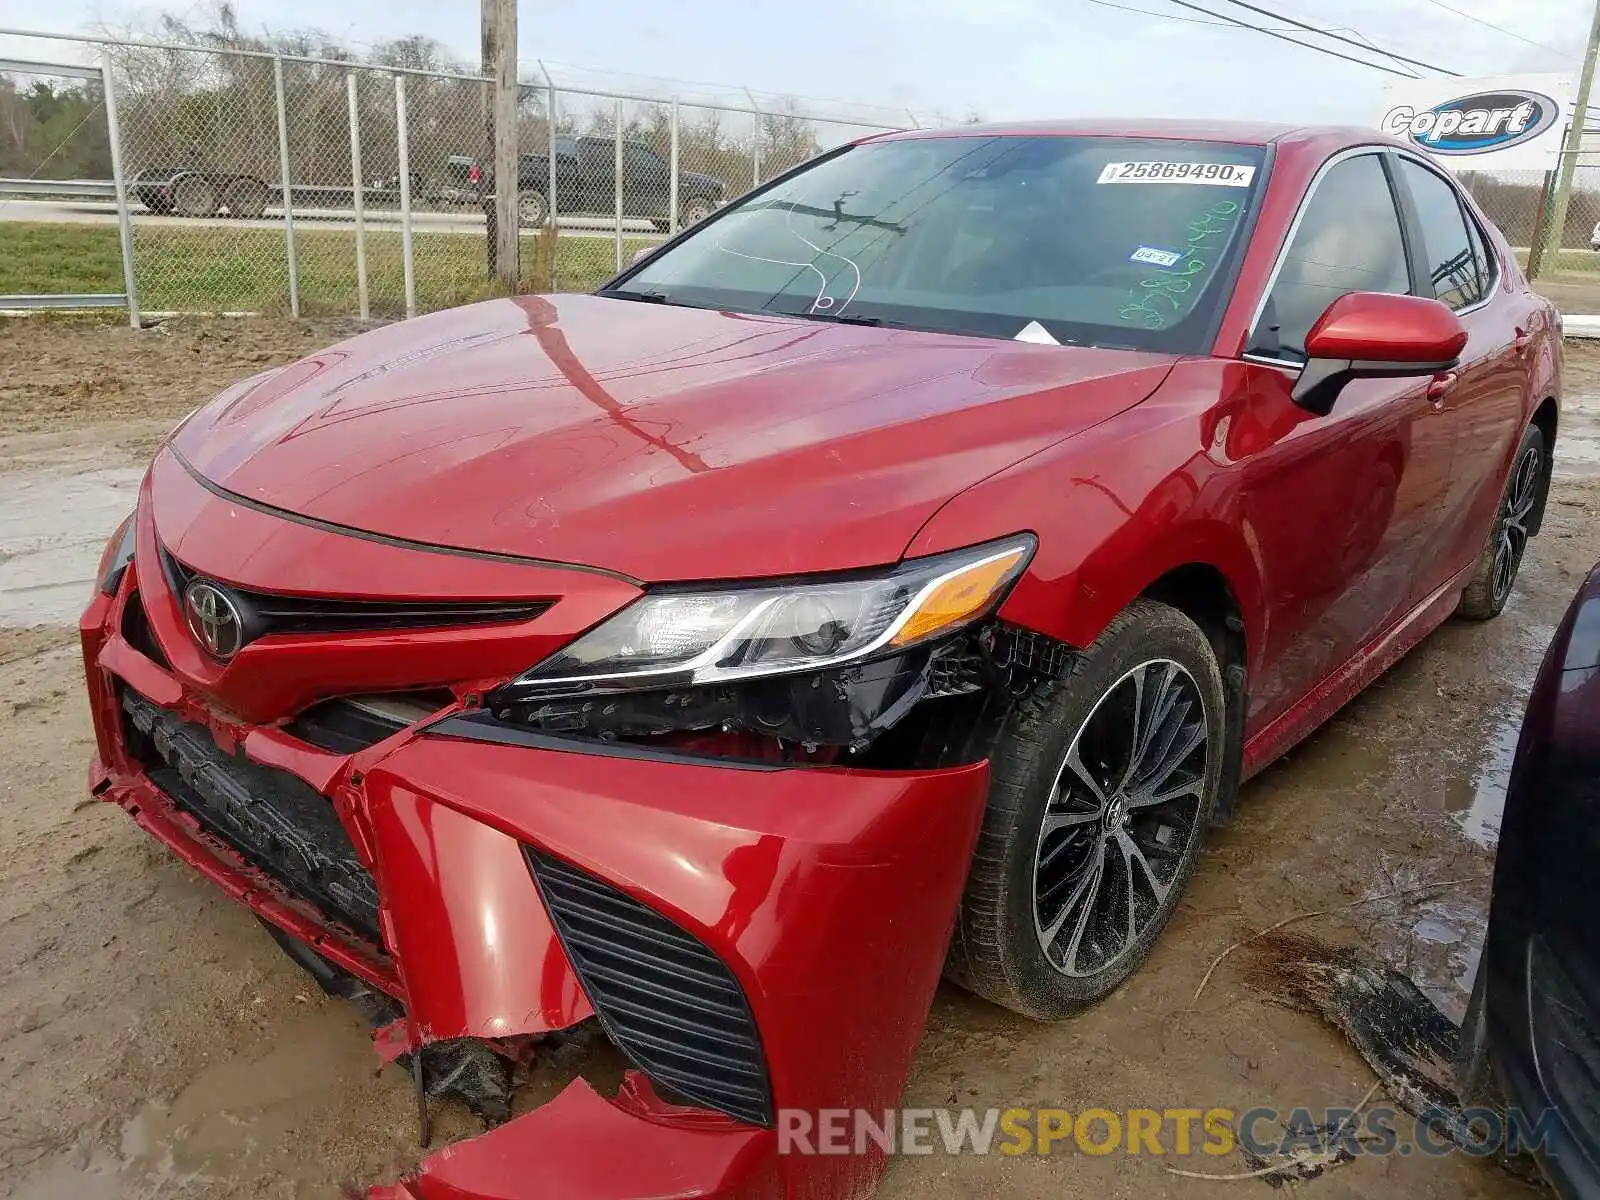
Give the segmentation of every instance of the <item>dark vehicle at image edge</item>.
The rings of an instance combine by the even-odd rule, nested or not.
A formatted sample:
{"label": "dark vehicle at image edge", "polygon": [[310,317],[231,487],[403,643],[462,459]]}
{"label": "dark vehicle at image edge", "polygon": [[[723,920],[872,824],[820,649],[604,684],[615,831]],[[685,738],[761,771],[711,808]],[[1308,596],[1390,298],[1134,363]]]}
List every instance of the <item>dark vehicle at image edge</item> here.
{"label": "dark vehicle at image edge", "polygon": [[[556,138],[555,209],[559,216],[615,214],[616,208],[616,142],[611,138],[562,136]],[[622,141],[622,216],[652,220],[657,229],[664,232],[671,227],[671,170],[669,160],[642,142]],[[550,159],[547,154],[524,154],[519,159],[518,223],[525,227],[544,226],[552,210]],[[706,218],[724,202],[726,184],[712,176],[679,168],[678,223],[684,229]],[[470,159],[452,155],[446,167],[454,186],[477,188],[484,198],[494,195],[493,173]]]}
{"label": "dark vehicle at image edge", "polygon": [[253,910],[330,989],[382,998],[408,1039],[474,1082],[477,1109],[504,1116],[512,1057],[593,1017],[634,1068],[614,1096],[578,1080],[546,1104],[430,1157],[375,1199],[580,1196],[865,1197],[885,1157],[779,1153],[784,1114],[896,1105],[940,975],[1032,1018],[1061,1018],[1110,995],[1149,953],[1197,865],[1207,826],[1231,819],[1240,783],[1280,756],[1453,613],[1480,621],[1500,613],[1543,512],[1560,395],[1559,321],[1474,204],[1430,159],[1363,130],[1104,122],[888,134],[827,154],[716,213],[593,294],[505,298],[378,329],[230,388],[188,418],[157,453],[131,518],[110,542],[81,631],[97,742],[90,787]]}
{"label": "dark vehicle at image edge", "polygon": [[1515,758],[1499,838],[1488,930],[1464,1027],[1460,1085],[1465,1101],[1495,1100],[1519,1109],[1528,1128],[1552,1110],[1558,1119],[1549,1142],[1535,1151],[1542,1169],[1564,1200],[1600,1199],[1600,943],[1595,924],[1594,854],[1600,847],[1600,570],[1598,566],[1579,592],[1547,652],[1531,694]]}

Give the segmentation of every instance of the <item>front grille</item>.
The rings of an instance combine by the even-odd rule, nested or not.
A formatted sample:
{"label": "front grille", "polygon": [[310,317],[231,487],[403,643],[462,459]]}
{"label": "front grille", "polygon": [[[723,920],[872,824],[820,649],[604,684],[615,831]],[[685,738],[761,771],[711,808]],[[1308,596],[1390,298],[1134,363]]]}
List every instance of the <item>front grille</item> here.
{"label": "front grille", "polygon": [[612,1041],[655,1085],[698,1104],[756,1125],[771,1126],[772,1116],[770,1089],[758,1035],[746,996],[728,967],[695,937],[640,902],[574,866],[532,848],[524,848],[529,864],[558,934],[589,999]]}
{"label": "front grille", "polygon": [[[498,601],[390,600],[359,600],[267,593],[210,581],[232,598],[242,617],[245,642],[270,634],[352,633],[404,629],[441,628],[532,620],[548,610],[554,602],[546,599],[521,599]],[[198,574],[163,549],[161,556],[168,582],[178,596]]]}
{"label": "front grille", "polygon": [[377,884],[361,862],[329,799],[296,777],[224,753],[204,727],[184,721],[126,689],[121,702],[127,714],[130,749],[140,760],[152,782],[211,834],[227,844],[247,862],[272,877],[292,893],[376,944],[380,943]]}

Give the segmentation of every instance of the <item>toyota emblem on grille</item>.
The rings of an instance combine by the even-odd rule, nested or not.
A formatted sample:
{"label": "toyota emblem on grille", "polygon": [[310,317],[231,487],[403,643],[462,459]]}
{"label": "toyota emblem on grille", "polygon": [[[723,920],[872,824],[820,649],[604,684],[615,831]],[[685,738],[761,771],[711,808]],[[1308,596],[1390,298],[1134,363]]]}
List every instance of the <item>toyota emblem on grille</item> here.
{"label": "toyota emblem on grille", "polygon": [[195,638],[210,655],[222,661],[230,660],[242,646],[244,633],[242,616],[231,597],[216,585],[203,580],[193,580],[184,590],[184,605],[188,627]]}

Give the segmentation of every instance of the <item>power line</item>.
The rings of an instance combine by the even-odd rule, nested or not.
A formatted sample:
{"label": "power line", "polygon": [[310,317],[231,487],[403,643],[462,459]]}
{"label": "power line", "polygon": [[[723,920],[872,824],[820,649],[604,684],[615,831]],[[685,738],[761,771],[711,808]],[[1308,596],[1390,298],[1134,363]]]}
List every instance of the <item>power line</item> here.
{"label": "power line", "polygon": [[1409,65],[1449,76],[1459,76],[1460,73],[1424,61],[1411,58],[1361,42],[1331,30],[1324,29],[1243,0],[1227,0],[1232,4],[1263,16],[1282,21],[1290,25],[1349,45],[1376,50],[1387,57]]}
{"label": "power line", "polygon": [[1539,42],[1451,5],[1443,0],[1425,0],[1438,8],[1529,45],[1551,52],[1569,61],[1577,56],[1544,43]]}
{"label": "power line", "polygon": [[1301,40],[1284,33],[1212,10],[1186,0],[1168,0],[1168,2],[1183,8],[1221,19],[1233,25],[1257,32],[1352,63],[1402,78],[1414,79],[1419,77],[1407,72],[1340,52],[1330,48]]}
{"label": "power line", "polygon": [[[1242,23],[1232,18],[1213,20],[1180,16],[1175,14],[1154,12],[1150,10],[1108,0],[1085,0],[1089,3],[1129,13],[1148,17],[1161,21],[1171,21],[1216,28],[1238,28]],[[1358,40],[1359,46],[1401,63],[1413,61],[1386,50],[1357,30],[1348,26],[1321,28],[1313,31],[1331,37],[1341,33],[1348,33]],[[1286,28],[1275,30],[1259,26],[1259,32],[1284,33],[1291,31]],[[1257,26],[1245,25],[1248,29],[1257,30]]]}
{"label": "power line", "polygon": [[1218,28],[1230,28],[1235,26],[1226,21],[1215,21],[1155,12],[1149,10],[1107,0],[1085,0],[1098,6],[1149,17],[1163,21],[1171,21]]}

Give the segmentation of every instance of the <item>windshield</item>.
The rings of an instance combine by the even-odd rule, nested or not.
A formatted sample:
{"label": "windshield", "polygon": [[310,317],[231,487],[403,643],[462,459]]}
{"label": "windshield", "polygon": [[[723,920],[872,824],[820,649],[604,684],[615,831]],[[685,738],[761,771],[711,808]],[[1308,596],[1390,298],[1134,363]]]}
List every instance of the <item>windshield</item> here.
{"label": "windshield", "polygon": [[961,136],[869,142],[838,154],[737,205],[676,246],[652,257],[611,291],[614,295],[737,311],[766,312],[1035,341],[1136,347],[1182,353],[1204,352],[1212,318],[1222,304],[1249,214],[1262,184],[1262,148],[1227,143],[1102,137]]}

